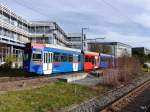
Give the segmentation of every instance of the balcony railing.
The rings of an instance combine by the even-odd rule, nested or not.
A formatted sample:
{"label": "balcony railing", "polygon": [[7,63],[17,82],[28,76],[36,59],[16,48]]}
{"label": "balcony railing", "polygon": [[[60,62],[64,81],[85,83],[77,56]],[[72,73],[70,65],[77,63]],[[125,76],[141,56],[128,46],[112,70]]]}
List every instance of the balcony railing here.
{"label": "balcony railing", "polygon": [[0,26],[15,32],[18,33],[19,33],[28,37],[29,36],[28,31],[22,29],[14,25],[13,25],[9,22],[7,22],[1,19]]}
{"label": "balcony railing", "polygon": [[11,39],[10,37],[0,35],[0,42],[12,45],[24,47],[24,45],[25,43],[21,41]]}

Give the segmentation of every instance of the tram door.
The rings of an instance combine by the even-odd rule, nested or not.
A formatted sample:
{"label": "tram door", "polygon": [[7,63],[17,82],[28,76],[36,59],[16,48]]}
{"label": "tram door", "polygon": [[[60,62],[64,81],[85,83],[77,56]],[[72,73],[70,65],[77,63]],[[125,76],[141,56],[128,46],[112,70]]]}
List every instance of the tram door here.
{"label": "tram door", "polygon": [[78,61],[78,57],[79,59],[78,55],[73,55],[73,71],[78,71],[78,63],[79,65]]}
{"label": "tram door", "polygon": [[98,56],[95,56],[95,60],[94,58],[95,62],[94,64],[96,69],[97,68],[98,68],[99,63],[99,59]]}
{"label": "tram door", "polygon": [[44,52],[43,58],[44,60],[43,69],[43,73],[46,74],[51,74],[52,72],[52,67],[53,57],[53,53],[51,52]]}

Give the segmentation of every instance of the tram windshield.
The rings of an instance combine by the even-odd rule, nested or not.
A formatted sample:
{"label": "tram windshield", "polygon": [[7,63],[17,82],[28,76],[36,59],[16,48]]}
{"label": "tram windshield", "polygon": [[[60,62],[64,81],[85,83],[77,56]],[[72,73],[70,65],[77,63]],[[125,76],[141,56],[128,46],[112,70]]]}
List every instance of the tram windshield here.
{"label": "tram windshield", "polygon": [[33,52],[32,55],[32,61],[41,61],[42,57],[42,52]]}

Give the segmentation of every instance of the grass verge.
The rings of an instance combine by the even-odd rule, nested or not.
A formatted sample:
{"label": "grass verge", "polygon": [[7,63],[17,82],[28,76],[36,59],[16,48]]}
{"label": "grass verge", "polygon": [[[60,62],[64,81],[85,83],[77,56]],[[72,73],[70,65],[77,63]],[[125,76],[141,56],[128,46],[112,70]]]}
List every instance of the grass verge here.
{"label": "grass verge", "polygon": [[81,102],[86,99],[97,95],[97,92],[93,91],[89,88],[78,85],[63,83],[65,82],[54,82],[56,83],[51,83],[43,87],[40,87],[35,89],[18,91],[9,92],[0,95],[0,112],[46,112],[55,110],[57,107],[57,109],[74,104]]}

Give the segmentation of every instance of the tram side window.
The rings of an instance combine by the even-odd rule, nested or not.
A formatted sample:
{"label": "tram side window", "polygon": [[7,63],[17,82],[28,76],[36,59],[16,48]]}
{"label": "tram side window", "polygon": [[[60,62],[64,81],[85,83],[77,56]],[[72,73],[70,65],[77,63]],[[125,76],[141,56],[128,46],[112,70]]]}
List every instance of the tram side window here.
{"label": "tram side window", "polygon": [[73,55],[69,55],[69,62],[73,62]]}
{"label": "tram side window", "polygon": [[107,58],[107,62],[110,62],[111,58]]}
{"label": "tram side window", "polygon": [[67,59],[68,55],[64,53],[62,53],[61,56],[61,62],[67,62],[68,60]]}
{"label": "tram side window", "polygon": [[85,62],[88,62],[88,56],[85,56]]}
{"label": "tram side window", "polygon": [[74,63],[78,63],[78,56],[73,56],[73,61]]}
{"label": "tram side window", "polygon": [[42,57],[42,53],[38,53],[34,52],[32,55],[32,61],[41,61]]}
{"label": "tram side window", "polygon": [[105,57],[101,57],[101,61],[104,62],[106,62],[106,58]]}
{"label": "tram side window", "polygon": [[113,59],[111,58],[109,58],[109,62],[112,63],[113,61]]}
{"label": "tram side window", "polygon": [[60,53],[55,52],[54,55],[54,62],[60,62]]}
{"label": "tram side window", "polygon": [[93,64],[95,64],[95,57],[93,56],[91,57],[92,63]]}
{"label": "tram side window", "polygon": [[89,57],[89,62],[91,62],[91,57]]}
{"label": "tram side window", "polygon": [[78,57],[78,62],[80,62],[80,54]]}

